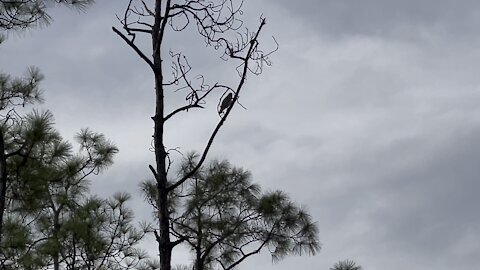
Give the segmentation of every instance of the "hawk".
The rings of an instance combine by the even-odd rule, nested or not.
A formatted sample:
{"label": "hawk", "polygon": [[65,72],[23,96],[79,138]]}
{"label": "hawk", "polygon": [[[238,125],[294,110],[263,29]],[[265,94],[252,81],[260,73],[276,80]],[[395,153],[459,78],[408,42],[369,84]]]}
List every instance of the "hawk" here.
{"label": "hawk", "polygon": [[221,104],[218,113],[219,111],[219,114],[223,113],[223,111],[227,109],[231,104],[233,98],[233,94],[231,93],[229,93],[223,100]]}

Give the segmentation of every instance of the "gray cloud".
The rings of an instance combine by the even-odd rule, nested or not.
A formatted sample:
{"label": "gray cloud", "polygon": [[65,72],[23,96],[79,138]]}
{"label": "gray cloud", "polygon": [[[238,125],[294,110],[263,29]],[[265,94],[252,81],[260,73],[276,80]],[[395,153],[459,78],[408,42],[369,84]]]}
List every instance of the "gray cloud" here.
{"label": "gray cloud", "polygon": [[[473,1],[312,1],[264,1],[246,3],[245,21],[254,26],[261,11],[268,18],[264,45],[273,45],[269,37],[272,33],[280,43],[280,49],[273,57],[274,65],[258,77],[250,76],[240,100],[247,110],[237,107],[214,144],[211,157],[225,158],[252,171],[254,179],[267,189],[284,189],[299,203],[306,205],[318,223],[324,248],[317,257],[290,258],[273,266],[267,253],[249,260],[243,268],[282,269],[328,269],[337,260],[348,258],[356,260],[367,269],[472,269],[478,265],[475,252],[479,250],[480,222],[475,210],[480,200],[476,194],[479,189],[478,174],[480,119],[479,64],[479,5]],[[116,164],[107,172],[93,181],[95,192],[104,195],[121,190],[132,192],[136,196],[132,204],[139,218],[149,218],[150,211],[138,193],[137,181],[150,176],[146,166],[153,159],[149,149],[152,123],[149,118],[153,112],[153,94],[151,74],[133,53],[109,29],[115,24],[114,13],[122,10],[122,4],[102,2],[84,14],[77,15],[63,10],[54,11],[56,20],[51,27],[20,37],[12,37],[0,48],[1,70],[20,74],[26,65],[36,64],[45,72],[46,106],[54,111],[60,131],[68,138],[81,127],[88,126],[105,133],[121,148]],[[211,101],[213,107],[195,114],[182,114],[168,125],[167,139],[172,147],[180,146],[183,152],[203,148],[210,130],[218,117],[215,113],[216,98]],[[234,71],[228,71],[223,62],[209,59],[211,50],[200,45],[201,53],[195,54],[200,41],[187,36],[179,36],[170,45],[175,49],[182,49],[192,56],[191,62],[199,73],[204,68],[206,75],[218,76],[227,83],[237,80]],[[181,104],[184,97],[172,93],[167,96],[174,105]],[[183,252],[176,254],[178,263],[190,257]]]}
{"label": "gray cloud", "polygon": [[356,1],[342,0],[328,0],[324,1],[306,0],[293,2],[285,0],[269,1],[273,5],[277,4],[288,10],[290,16],[302,21],[305,26],[318,30],[323,34],[347,37],[351,35],[386,35],[395,39],[413,32],[433,30],[448,32],[458,38],[465,38],[467,33],[478,32],[479,16],[479,4],[475,1],[461,1],[445,0],[439,1],[431,0],[413,1],[415,0],[399,1],[389,0],[385,1],[379,0]]}

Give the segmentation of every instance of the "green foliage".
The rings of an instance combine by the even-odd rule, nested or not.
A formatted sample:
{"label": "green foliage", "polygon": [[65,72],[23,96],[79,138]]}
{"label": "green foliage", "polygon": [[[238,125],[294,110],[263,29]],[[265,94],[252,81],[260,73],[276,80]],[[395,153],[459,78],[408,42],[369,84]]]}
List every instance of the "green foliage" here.
{"label": "green foliage", "polygon": [[116,269],[120,267],[127,269],[134,267],[141,261],[147,257],[144,251],[136,247],[144,235],[144,232],[139,230],[132,225],[133,219],[133,214],[131,210],[126,208],[125,204],[130,197],[126,194],[119,193],[107,200],[103,200],[96,198],[90,198],[77,208],[73,212],[63,227],[62,238],[64,242],[64,249],[66,246],[70,253],[62,255],[67,262],[68,260],[72,266],[75,261],[76,267],[87,266],[97,269]]}
{"label": "green foliage", "polygon": [[[72,198],[76,198],[85,191],[87,181],[80,181],[91,173],[97,173],[112,163],[113,156],[118,152],[117,148],[100,134],[91,132],[83,134],[80,151],[76,154],[73,153],[71,145],[63,140],[60,135],[53,127],[53,116],[49,111],[43,112],[34,111],[21,120],[16,122],[6,130],[5,135],[6,149],[11,155],[8,161],[10,184],[10,197],[22,199],[18,201],[20,209],[34,211],[36,207],[44,207],[39,205],[43,200],[45,194],[52,194],[51,188],[59,193],[53,195],[53,201],[62,205]],[[84,140],[96,141],[96,145],[83,145]]]}
{"label": "green foliage", "polygon": [[125,206],[130,198],[129,194],[119,193],[108,199],[102,199],[90,196],[88,176],[100,172],[112,164],[114,155],[119,151],[105,136],[87,129],[82,130],[77,134],[76,139],[80,146],[79,151],[75,153],[71,144],[63,140],[54,127],[53,115],[47,111],[42,112],[34,111],[3,127],[7,160],[8,177],[7,208],[4,230],[5,237],[1,244],[0,269],[44,269],[51,266],[104,269],[130,269],[136,267],[147,258],[146,253],[137,247],[147,230],[141,230],[133,225],[133,212]]}
{"label": "green foliage", "polygon": [[103,134],[96,133],[88,129],[83,129],[76,135],[76,139],[80,146],[80,150],[85,151],[87,155],[85,157],[90,164],[83,169],[90,169],[97,174],[112,164],[113,164],[113,156],[119,151],[111,142],[107,140]]}
{"label": "green foliage", "polygon": [[52,6],[58,4],[62,4],[66,6],[83,10],[95,1],[93,0],[17,0],[13,1],[9,0],[0,0],[0,29],[6,30],[11,29],[15,30],[29,28],[27,27],[48,25],[52,19],[47,12],[47,9]]}
{"label": "green foliage", "polygon": [[[318,239],[318,229],[307,212],[293,203],[285,193],[279,191],[269,192],[262,192],[259,186],[251,182],[251,174],[243,169],[235,167],[226,161],[212,161],[198,171],[178,189],[172,191],[170,201],[175,205],[170,205],[172,234],[177,239],[190,247],[195,256],[195,269],[214,269],[218,267],[230,269],[236,266],[248,257],[258,253],[264,249],[268,249],[275,261],[289,255],[315,254],[321,248]],[[141,185],[150,203],[154,204],[156,196],[154,182],[146,182]],[[196,154],[190,154],[185,160],[180,169],[180,177],[196,165]]]}
{"label": "green foliage", "polygon": [[39,84],[44,78],[37,67],[33,67],[28,68],[24,77],[14,78],[8,75],[0,73],[0,109],[1,111],[10,109],[20,105],[24,106],[28,104],[31,104],[42,101],[42,93],[39,88]]}
{"label": "green foliage", "polygon": [[[76,153],[71,144],[63,140],[54,127],[53,116],[49,111],[33,111],[28,114],[23,114],[23,106],[42,102],[42,92],[38,86],[44,77],[37,68],[29,68],[23,77],[15,78],[0,72],[0,194],[1,217],[0,222],[0,248],[0,269],[131,269],[141,265],[147,265],[145,252],[138,248],[138,244],[149,229],[146,223],[141,230],[133,225],[133,213],[126,205],[131,196],[119,193],[108,199],[103,199],[90,196],[88,176],[99,173],[111,165],[118,150],[104,135],[84,128],[74,137],[80,146]],[[5,40],[7,30],[11,29],[16,30],[49,24],[51,18],[46,11],[53,5],[60,4],[79,9],[83,9],[95,1],[91,0],[18,0],[12,1],[0,0],[0,44]]]}
{"label": "green foliage", "polygon": [[363,268],[355,263],[354,261],[350,260],[346,259],[348,260],[343,260],[336,263],[330,270],[362,270]]}
{"label": "green foliage", "polygon": [[307,253],[313,255],[319,250],[320,246],[317,238],[318,232],[317,226],[312,222],[311,217],[303,208],[297,206],[290,200],[286,194],[280,191],[266,192],[259,200],[257,210],[262,216],[264,222],[271,228],[268,232],[268,236],[272,241],[267,245],[273,250],[272,257],[274,260],[278,260],[292,253],[300,255]]}

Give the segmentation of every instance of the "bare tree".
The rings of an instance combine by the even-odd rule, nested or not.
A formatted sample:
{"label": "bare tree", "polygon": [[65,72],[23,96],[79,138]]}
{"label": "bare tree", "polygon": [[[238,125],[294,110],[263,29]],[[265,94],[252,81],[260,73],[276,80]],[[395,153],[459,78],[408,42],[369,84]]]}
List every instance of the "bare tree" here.
{"label": "bare tree", "polygon": [[[185,239],[179,238],[172,239],[169,221],[170,214],[168,210],[169,200],[168,194],[192,177],[202,165],[219,131],[234,107],[238,102],[239,95],[243,88],[248,74],[260,74],[264,65],[270,65],[268,57],[275,50],[268,52],[262,51],[259,46],[259,36],[266,23],[265,18],[261,17],[259,24],[255,31],[250,31],[243,27],[243,22],[240,18],[243,1],[227,0],[157,0],[153,1],[135,0],[129,0],[124,14],[117,16],[123,30],[112,27],[113,31],[122,38],[147,65],[153,74],[155,83],[155,99],[156,105],[155,112],[152,118],[154,125],[153,142],[156,164],[148,166],[155,178],[158,195],[156,201],[159,229],[155,233],[158,246],[160,261],[160,270],[171,270],[171,257],[173,248]],[[216,95],[220,95],[222,101],[217,105],[220,118],[211,133],[196,165],[187,173],[177,179],[167,180],[167,174],[171,163],[164,140],[165,123],[180,113],[193,111],[193,109],[204,108],[210,97]],[[185,30],[189,27],[193,27],[204,40],[205,44],[221,52],[221,59],[236,61],[239,78],[235,85],[226,85],[219,82],[207,84],[205,78],[200,77],[200,86],[196,86],[192,81],[191,75],[192,67],[182,52],[172,52],[166,54],[165,41],[171,34]],[[170,112],[165,112],[165,95],[167,91],[175,91],[181,89],[187,91],[186,104],[175,109]],[[151,40],[151,51],[142,50],[136,36],[145,36]],[[165,61],[170,59],[173,63],[170,70],[166,72]],[[229,98],[228,102],[222,102],[224,98]]]}

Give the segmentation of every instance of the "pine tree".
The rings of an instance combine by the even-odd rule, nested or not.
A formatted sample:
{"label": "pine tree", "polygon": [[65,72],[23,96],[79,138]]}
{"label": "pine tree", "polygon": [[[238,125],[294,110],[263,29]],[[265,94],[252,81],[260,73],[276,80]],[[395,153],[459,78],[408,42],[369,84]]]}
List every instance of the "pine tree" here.
{"label": "pine tree", "polygon": [[[86,129],[81,131],[76,138],[80,145],[80,152],[73,153],[71,145],[62,139],[59,133],[53,128],[53,117],[51,113],[34,111],[28,115],[23,114],[25,105],[34,105],[43,101],[39,85],[43,77],[37,68],[29,68],[25,76],[16,79],[0,72],[0,250],[0,269],[104,269],[129,269],[144,263],[145,253],[137,247],[145,232],[149,230],[147,225],[141,230],[133,226],[133,213],[125,204],[129,198],[128,194],[117,194],[108,200],[89,196],[89,184],[87,176],[97,174],[110,165],[117,148],[102,135]],[[93,0],[22,0],[8,1],[0,0],[0,43],[5,41],[6,33],[10,30],[14,31],[49,24],[52,20],[46,10],[54,5],[59,4],[79,9],[83,9],[94,2]]]}
{"label": "pine tree", "polygon": [[50,112],[34,112],[26,115],[21,123],[10,126],[6,133],[6,150],[13,153],[7,164],[9,179],[7,212],[5,226],[5,240],[1,243],[0,264],[1,269],[46,269],[50,267],[54,269],[131,269],[142,263],[147,254],[137,247],[149,227],[139,228],[133,225],[133,212],[124,205],[131,196],[119,193],[107,200],[89,196],[89,181],[87,177],[101,172],[111,164],[118,149],[101,134],[85,129],[78,133],[76,139],[80,146],[79,152],[74,153],[70,144],[63,140],[53,126],[53,117]]}
{"label": "pine tree", "polygon": [[93,3],[95,0],[0,0],[0,29],[7,30],[13,29],[14,30],[24,29],[35,26],[40,26],[49,24],[52,20],[51,16],[47,13],[48,8],[59,4],[79,9],[84,9]]}
{"label": "pine tree", "polygon": [[[21,78],[13,78],[6,74],[0,73],[0,160],[0,243],[2,239],[7,183],[7,159],[11,157],[14,153],[9,153],[5,152],[5,131],[9,126],[22,121],[22,117],[17,110],[18,105],[23,107],[28,104],[34,104],[42,101],[41,93],[39,89],[39,84],[43,77],[37,68],[32,67],[27,70],[27,74]],[[5,40],[7,31],[12,30],[16,31],[50,23],[51,18],[47,12],[48,8],[55,4],[59,4],[75,8],[84,9],[95,1],[92,0],[0,0],[0,46]]]}
{"label": "pine tree", "polygon": [[7,162],[15,156],[20,155],[24,155],[29,149],[27,145],[35,142],[18,141],[15,132],[22,124],[25,121],[19,112],[17,112],[17,107],[23,107],[28,104],[34,104],[42,101],[41,91],[39,89],[39,84],[44,76],[35,68],[30,68],[24,78],[13,78],[4,74],[0,74],[0,111],[2,114],[0,118],[0,241],[1,243],[3,232],[3,220],[6,203],[7,184],[9,175],[7,166]]}
{"label": "pine tree", "polygon": [[330,270],[362,270],[363,268],[355,263],[354,261],[350,260],[346,259],[348,260],[342,260],[336,263]]}
{"label": "pine tree", "polygon": [[[250,173],[240,168],[236,168],[226,161],[213,161],[203,166],[177,190],[171,193],[170,220],[174,236],[190,247],[195,259],[193,264],[195,270],[216,269],[232,269],[248,258],[267,248],[270,252],[273,260],[277,261],[288,255],[316,254],[320,248],[320,244],[318,240],[318,230],[307,211],[296,205],[282,191],[262,192],[257,184],[252,183]],[[189,155],[181,167],[180,175],[187,173],[198,163],[198,155]],[[142,187],[151,204],[155,205],[156,190],[154,182],[145,182]]]}

